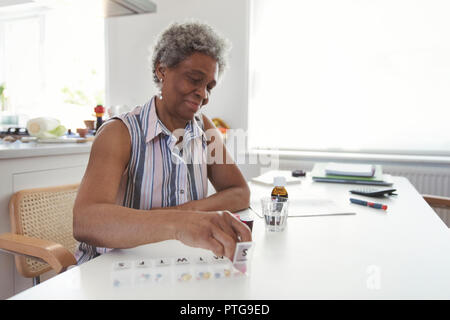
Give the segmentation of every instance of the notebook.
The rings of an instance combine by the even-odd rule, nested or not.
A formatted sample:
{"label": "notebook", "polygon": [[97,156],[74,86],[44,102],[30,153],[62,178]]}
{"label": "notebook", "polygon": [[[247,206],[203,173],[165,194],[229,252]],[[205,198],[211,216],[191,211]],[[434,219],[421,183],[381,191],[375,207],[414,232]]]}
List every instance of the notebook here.
{"label": "notebook", "polygon": [[383,174],[381,165],[375,165],[375,171],[372,177],[367,177],[339,175],[327,175],[325,171],[327,163],[316,163],[311,173],[312,179],[317,182],[325,182],[344,183],[361,184],[366,185],[370,185],[391,186],[393,183],[390,175]]}
{"label": "notebook", "polygon": [[375,166],[370,164],[361,164],[339,163],[328,163],[325,168],[325,174],[328,175],[346,176],[367,177],[373,177],[375,173]]}

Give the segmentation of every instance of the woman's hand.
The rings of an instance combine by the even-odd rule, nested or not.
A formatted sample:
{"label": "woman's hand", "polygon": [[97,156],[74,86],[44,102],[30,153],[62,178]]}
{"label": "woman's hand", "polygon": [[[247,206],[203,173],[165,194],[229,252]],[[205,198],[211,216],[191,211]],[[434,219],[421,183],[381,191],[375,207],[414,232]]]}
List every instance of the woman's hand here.
{"label": "woman's hand", "polygon": [[180,241],[189,246],[202,248],[210,250],[218,256],[226,256],[232,261],[237,242],[243,242],[252,240],[251,232],[247,225],[241,222],[228,211],[216,211],[214,212],[185,212],[177,215],[175,223],[175,239]]}

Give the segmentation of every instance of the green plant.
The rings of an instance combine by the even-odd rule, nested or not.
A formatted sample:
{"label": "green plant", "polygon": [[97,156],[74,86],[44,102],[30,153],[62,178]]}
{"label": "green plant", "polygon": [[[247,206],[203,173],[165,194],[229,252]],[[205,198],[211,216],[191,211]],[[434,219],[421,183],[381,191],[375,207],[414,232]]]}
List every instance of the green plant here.
{"label": "green plant", "polygon": [[91,105],[92,103],[90,98],[80,90],[74,90],[74,91],[67,87],[65,87],[61,89],[61,91],[64,95],[64,102],[72,104],[85,106],[86,105]]}
{"label": "green plant", "polygon": [[75,105],[86,106],[94,106],[100,104],[104,105],[104,90],[99,88],[99,83],[100,83],[96,69],[92,69],[86,73],[86,77],[82,80],[76,81],[70,84],[67,84],[60,90],[63,95],[63,102]]}
{"label": "green plant", "polygon": [[0,110],[3,110],[5,104],[5,100],[4,91],[6,87],[6,85],[7,84],[4,83],[0,84]]}

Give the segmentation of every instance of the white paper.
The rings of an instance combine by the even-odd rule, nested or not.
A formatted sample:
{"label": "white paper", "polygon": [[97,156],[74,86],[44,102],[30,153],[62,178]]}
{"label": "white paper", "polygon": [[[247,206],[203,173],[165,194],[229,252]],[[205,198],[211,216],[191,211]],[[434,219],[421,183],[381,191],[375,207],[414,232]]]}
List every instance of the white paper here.
{"label": "white paper", "polygon": [[290,217],[310,215],[316,215],[341,214],[354,213],[352,210],[338,203],[331,199],[315,197],[303,197],[301,198],[289,199],[289,209],[288,216]]}
{"label": "white paper", "polygon": [[301,183],[301,177],[293,177],[291,171],[279,170],[277,171],[269,171],[257,177],[251,179],[251,181],[268,185],[273,186],[273,183],[274,177],[280,176],[285,178],[287,184],[297,184]]}

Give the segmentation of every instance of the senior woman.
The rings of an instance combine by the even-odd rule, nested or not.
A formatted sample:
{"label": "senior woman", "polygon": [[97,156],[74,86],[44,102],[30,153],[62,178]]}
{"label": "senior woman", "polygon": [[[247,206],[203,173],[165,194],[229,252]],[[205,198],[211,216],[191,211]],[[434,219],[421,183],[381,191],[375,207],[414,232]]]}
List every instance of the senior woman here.
{"label": "senior woman", "polygon": [[[172,25],[161,34],[155,46],[152,60],[154,80],[161,91],[146,104],[105,122],[97,134],[93,144],[88,165],[75,202],[73,214],[74,236],[80,243],[76,256],[79,264],[113,248],[125,248],[172,239],[176,239],[187,245],[211,250],[217,255],[224,255],[231,259],[234,253],[236,241],[251,241],[251,233],[248,227],[233,216],[229,211],[235,212],[248,207],[250,195],[249,188],[238,167],[232,162],[216,128],[210,119],[197,111],[207,104],[216,84],[226,65],[225,56],[227,44],[210,26],[195,22]],[[217,192],[207,198],[208,178]],[[210,161],[212,155],[220,161]],[[216,150],[209,150],[213,144]]]}

